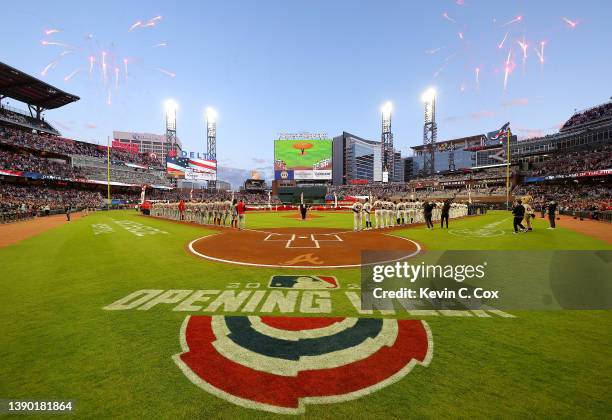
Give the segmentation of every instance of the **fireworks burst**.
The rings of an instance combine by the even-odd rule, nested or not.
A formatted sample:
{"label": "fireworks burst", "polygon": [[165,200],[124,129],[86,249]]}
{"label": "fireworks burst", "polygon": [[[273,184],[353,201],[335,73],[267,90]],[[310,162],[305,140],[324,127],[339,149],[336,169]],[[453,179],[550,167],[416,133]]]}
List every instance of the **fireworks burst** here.
{"label": "fireworks burst", "polygon": [[163,68],[157,68],[158,71],[171,77],[173,78],[177,75],[175,73],[170,71]]}
{"label": "fireworks burst", "polygon": [[138,28],[143,28],[154,27],[162,18],[161,14],[148,20],[143,25],[143,21],[139,20],[132,25],[128,30],[128,32],[132,32],[134,30]]}
{"label": "fireworks burst", "polygon": [[107,79],[107,70],[106,55],[107,55],[106,51],[102,51],[102,72],[104,81],[108,80]]}
{"label": "fireworks burst", "polygon": [[55,60],[47,64],[41,72],[42,77],[43,76],[46,76],[49,70],[50,70],[57,65],[58,61],[59,60]]}
{"label": "fireworks burst", "polygon": [[576,21],[571,20],[565,17],[560,18],[571,28],[575,28],[578,24],[578,22]]}
{"label": "fireworks burst", "polygon": [[506,32],[502,40],[498,45],[498,49],[503,49],[504,44],[509,34],[509,32]]}
{"label": "fireworks burst", "polygon": [[124,69],[124,73],[125,79],[127,82],[128,76],[128,59],[126,58],[123,59]]}
{"label": "fireworks burst", "polygon": [[453,23],[456,23],[456,21],[452,18],[449,16],[448,12],[444,11],[446,12],[443,12],[442,17],[447,20]]}
{"label": "fireworks burst", "polygon": [[541,64],[542,66],[544,63],[544,48],[546,44],[545,41],[541,41],[539,45],[540,47],[539,51],[538,49],[534,47],[535,52],[538,57]]}
{"label": "fireworks burst", "polygon": [[128,30],[128,32],[130,32],[142,25],[142,22],[140,21],[138,21],[134,23]]}
{"label": "fireworks burst", "polygon": [[425,53],[428,54],[434,54],[438,52],[444,48],[445,47],[437,47],[439,48],[425,50]]}
{"label": "fireworks burst", "polygon": [[59,42],[55,42],[46,40],[42,40],[41,43],[42,45],[47,46],[58,46],[66,48],[73,48],[69,45],[64,43]]}
{"label": "fireworks burst", "polygon": [[515,23],[520,22],[522,21],[523,17],[519,15],[515,18],[501,25],[501,27],[505,27],[511,25]]}
{"label": "fireworks burst", "polygon": [[519,45],[522,51],[522,70],[524,74],[525,68],[528,48],[529,46],[523,37],[523,41],[519,40],[517,42]]}
{"label": "fireworks burst", "polygon": [[64,81],[68,82],[69,81],[77,74],[79,73],[81,69],[79,68],[76,69],[66,76],[64,77]]}
{"label": "fireworks burst", "polygon": [[512,60],[512,50],[509,50],[507,58],[505,62],[504,69],[504,82],[503,86],[505,91],[507,90],[508,82],[508,78],[509,74],[514,70],[515,64]]}
{"label": "fireworks burst", "polygon": [[115,80],[115,88],[116,90],[119,89],[119,74],[120,72],[118,67],[116,67],[114,68]]}
{"label": "fireworks burst", "polygon": [[[125,31],[120,32],[121,36],[130,38],[129,46],[134,45],[138,40],[142,41],[139,49],[126,50],[117,40],[109,40],[103,41],[94,37],[92,33],[86,33],[73,42],[64,42],[65,40],[50,37],[58,33],[60,29],[52,29],[48,26],[41,31],[46,37],[40,43],[43,48],[62,47],[62,52],[56,56],[42,68],[41,75],[46,76],[52,71],[64,70],[62,79],[66,83],[76,83],[84,74],[89,76],[88,80],[100,89],[99,95],[106,104],[111,105],[114,96],[120,95],[123,89],[122,85],[127,86],[130,70],[134,73],[134,68],[129,68],[132,63],[139,63],[138,69],[145,69],[149,71],[157,71],[173,78],[177,75],[169,70],[155,67],[151,64],[147,65],[142,55],[154,48],[159,49],[168,47],[168,43],[164,41],[155,43],[148,37],[142,37],[135,33],[127,35]],[[138,20],[130,26],[127,32],[137,32],[146,27],[152,28],[159,25],[163,17],[159,15],[151,18]],[[67,28],[62,28],[61,32],[63,35],[71,33]],[[92,77],[97,72],[101,73],[99,77]]]}

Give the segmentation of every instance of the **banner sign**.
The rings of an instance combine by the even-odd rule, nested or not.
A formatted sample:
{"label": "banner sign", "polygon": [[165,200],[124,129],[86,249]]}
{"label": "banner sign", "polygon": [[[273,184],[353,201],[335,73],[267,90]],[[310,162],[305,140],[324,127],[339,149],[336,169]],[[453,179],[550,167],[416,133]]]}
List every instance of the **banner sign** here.
{"label": "banner sign", "polygon": [[112,148],[124,151],[135,154],[139,153],[139,148],[138,144],[134,144],[124,143],[120,141],[116,140],[112,140]]}
{"label": "banner sign", "polygon": [[605,176],[612,175],[612,169],[604,169],[600,170],[586,171],[576,173],[544,176],[530,177],[525,178],[524,183],[529,183],[540,182],[550,180],[560,179],[575,178],[590,177]]}
{"label": "banner sign", "polygon": [[180,156],[184,158],[199,159],[206,160],[210,160],[207,153],[202,152],[198,152],[182,150],[180,154],[182,155]]}
{"label": "banner sign", "polygon": [[295,179],[306,180],[328,180],[332,178],[331,170],[293,170]]}

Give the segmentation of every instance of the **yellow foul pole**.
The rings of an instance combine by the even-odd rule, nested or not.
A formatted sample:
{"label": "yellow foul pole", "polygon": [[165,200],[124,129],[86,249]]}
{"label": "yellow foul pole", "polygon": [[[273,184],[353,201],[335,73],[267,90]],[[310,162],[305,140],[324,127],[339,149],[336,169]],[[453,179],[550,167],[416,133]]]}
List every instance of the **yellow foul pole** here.
{"label": "yellow foul pole", "polygon": [[110,182],[110,138],[111,137],[107,136],[107,209],[110,209],[111,205],[111,201]]}

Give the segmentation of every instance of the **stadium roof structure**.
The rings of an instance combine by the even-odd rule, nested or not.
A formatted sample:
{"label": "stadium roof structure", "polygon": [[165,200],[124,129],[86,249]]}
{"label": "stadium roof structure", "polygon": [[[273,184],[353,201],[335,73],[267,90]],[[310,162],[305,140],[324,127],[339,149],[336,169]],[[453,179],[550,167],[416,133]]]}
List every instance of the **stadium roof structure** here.
{"label": "stadium roof structure", "polygon": [[12,67],[4,63],[0,62],[0,96],[8,97],[41,109],[55,109],[76,101],[80,99],[79,97],[65,92],[34,77]]}
{"label": "stadium roof structure", "polygon": [[[449,145],[454,144],[452,145],[470,144],[479,142],[482,140],[486,139],[486,135],[482,134],[475,135],[464,137],[452,139],[441,141],[436,142],[437,147],[440,147],[440,145]],[[422,144],[421,145],[411,146],[409,147],[415,151],[419,150],[423,150],[426,146]]]}

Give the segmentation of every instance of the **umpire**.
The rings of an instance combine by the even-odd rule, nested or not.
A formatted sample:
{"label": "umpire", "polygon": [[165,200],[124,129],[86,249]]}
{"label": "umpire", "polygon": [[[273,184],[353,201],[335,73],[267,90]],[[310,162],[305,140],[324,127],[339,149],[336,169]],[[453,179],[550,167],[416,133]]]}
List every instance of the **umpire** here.
{"label": "umpire", "polygon": [[518,228],[520,227],[522,232],[524,232],[525,228],[522,224],[525,214],[525,208],[522,204],[521,200],[518,199],[512,211],[514,217],[513,222],[514,234],[518,233]]}
{"label": "umpire", "polygon": [[423,206],[424,216],[427,226],[428,229],[433,229],[434,227],[432,220],[432,213],[435,206],[436,205],[431,202],[425,202]]}
{"label": "umpire", "polygon": [[556,228],[556,224],[555,220],[556,218],[557,202],[553,200],[548,203],[547,209],[550,226],[550,227],[546,229],[554,229]]}
{"label": "umpire", "polygon": [[446,222],[446,228],[448,229],[449,216],[452,199],[453,198],[451,198],[444,201],[441,212],[441,228],[444,228],[444,222]]}

